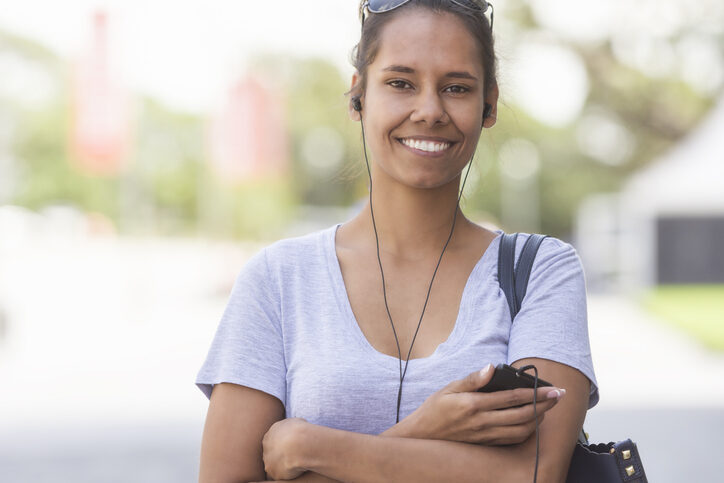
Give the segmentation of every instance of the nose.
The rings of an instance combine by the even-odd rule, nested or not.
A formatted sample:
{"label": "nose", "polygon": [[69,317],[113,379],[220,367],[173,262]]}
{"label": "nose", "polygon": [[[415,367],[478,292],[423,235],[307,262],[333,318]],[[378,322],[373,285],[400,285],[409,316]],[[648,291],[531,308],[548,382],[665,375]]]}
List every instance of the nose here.
{"label": "nose", "polygon": [[410,116],[411,121],[416,122],[424,122],[429,126],[433,126],[439,123],[443,123],[447,122],[448,117],[443,103],[439,93],[432,89],[426,89],[419,92],[415,97],[415,104],[414,109]]}

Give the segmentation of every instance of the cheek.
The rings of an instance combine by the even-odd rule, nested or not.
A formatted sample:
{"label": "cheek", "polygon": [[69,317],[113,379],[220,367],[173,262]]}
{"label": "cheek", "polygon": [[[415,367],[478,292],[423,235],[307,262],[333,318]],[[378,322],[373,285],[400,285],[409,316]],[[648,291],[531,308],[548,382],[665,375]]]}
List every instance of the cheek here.
{"label": "cheek", "polygon": [[387,128],[402,123],[409,115],[409,106],[403,101],[393,96],[384,97],[379,95],[373,103],[368,103],[369,109],[367,113],[370,119],[370,122],[374,121],[379,128]]}
{"label": "cheek", "polygon": [[454,122],[458,128],[466,133],[473,133],[478,132],[482,129],[483,121],[483,112],[470,104],[463,104],[461,105],[450,105],[448,111],[453,117]]}
{"label": "cheek", "polygon": [[394,92],[385,86],[377,85],[369,85],[365,97],[367,101],[366,107],[368,111],[367,114],[374,118],[376,121],[388,124],[396,122],[401,122],[409,115],[412,108],[412,100],[410,96],[402,95],[398,92]]}

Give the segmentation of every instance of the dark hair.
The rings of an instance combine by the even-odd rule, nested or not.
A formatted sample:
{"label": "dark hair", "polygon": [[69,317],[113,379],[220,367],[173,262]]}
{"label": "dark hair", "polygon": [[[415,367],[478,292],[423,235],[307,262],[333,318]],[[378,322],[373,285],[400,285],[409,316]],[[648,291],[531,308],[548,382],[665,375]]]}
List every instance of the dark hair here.
{"label": "dark hair", "polygon": [[[475,39],[481,51],[481,61],[484,71],[484,90],[485,94],[497,83],[496,76],[496,59],[494,49],[494,41],[488,19],[481,10],[467,8],[448,0],[413,0],[389,12],[377,14],[367,12],[363,26],[359,43],[354,48],[351,55],[351,61],[358,73],[359,80],[349,93],[356,97],[362,95],[366,86],[366,80],[367,68],[373,61],[379,49],[379,39],[383,27],[397,15],[409,8],[426,8],[435,12],[448,12],[457,16],[463,23],[469,32]],[[360,1],[360,17],[364,11],[365,0]]]}

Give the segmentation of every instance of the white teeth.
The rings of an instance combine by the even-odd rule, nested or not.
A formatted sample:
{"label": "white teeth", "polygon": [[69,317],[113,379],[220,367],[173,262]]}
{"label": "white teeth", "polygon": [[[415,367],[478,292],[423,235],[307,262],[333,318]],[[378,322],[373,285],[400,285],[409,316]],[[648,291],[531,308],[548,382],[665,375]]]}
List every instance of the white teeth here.
{"label": "white teeth", "polygon": [[450,144],[446,142],[440,143],[435,142],[431,141],[423,141],[411,139],[401,139],[402,143],[409,147],[419,150],[427,152],[439,152],[449,148]]}

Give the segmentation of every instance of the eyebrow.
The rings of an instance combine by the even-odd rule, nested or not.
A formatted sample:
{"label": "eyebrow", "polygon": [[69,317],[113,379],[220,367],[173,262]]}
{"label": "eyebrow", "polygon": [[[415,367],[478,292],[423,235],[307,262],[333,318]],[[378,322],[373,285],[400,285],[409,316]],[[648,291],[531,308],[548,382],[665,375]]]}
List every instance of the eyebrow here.
{"label": "eyebrow", "polygon": [[[381,70],[388,72],[397,72],[401,73],[414,74],[415,70],[409,67],[401,65],[391,65]],[[463,79],[467,79],[477,81],[477,77],[474,76],[468,72],[464,71],[453,71],[445,74],[445,77],[458,78]]]}

